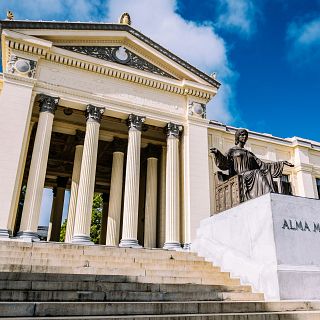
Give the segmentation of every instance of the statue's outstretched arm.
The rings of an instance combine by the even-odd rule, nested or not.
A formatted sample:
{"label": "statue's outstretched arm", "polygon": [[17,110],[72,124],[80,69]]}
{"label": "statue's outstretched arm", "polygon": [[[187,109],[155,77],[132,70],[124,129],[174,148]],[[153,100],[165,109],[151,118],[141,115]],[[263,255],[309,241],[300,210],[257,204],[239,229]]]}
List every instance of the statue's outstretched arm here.
{"label": "statue's outstretched arm", "polygon": [[277,178],[277,177],[281,176],[283,171],[284,165],[286,165],[290,167],[293,167],[294,165],[287,161],[281,161],[269,163],[264,162],[258,158],[256,156],[256,161],[260,169],[265,169],[269,170],[273,178]]}
{"label": "statue's outstretched arm", "polygon": [[220,152],[217,148],[210,148],[210,152],[214,155],[215,162],[217,166],[220,170],[228,170],[230,167],[230,165],[227,157]]}

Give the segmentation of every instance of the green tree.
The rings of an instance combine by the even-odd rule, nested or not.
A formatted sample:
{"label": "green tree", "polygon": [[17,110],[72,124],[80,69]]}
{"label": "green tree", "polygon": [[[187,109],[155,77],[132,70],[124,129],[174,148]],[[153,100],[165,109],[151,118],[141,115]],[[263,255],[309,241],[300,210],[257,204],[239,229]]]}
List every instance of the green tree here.
{"label": "green tree", "polygon": [[96,193],[95,192],[93,200],[92,213],[91,225],[90,232],[91,242],[92,240],[95,244],[99,244],[101,226],[101,222],[103,203],[102,194]]}
{"label": "green tree", "polygon": [[[93,198],[92,215],[90,231],[90,235],[91,239],[95,244],[99,244],[100,235],[101,223],[102,212],[103,204],[102,195],[98,193],[95,193]],[[67,219],[65,219],[61,227],[60,236],[60,242],[64,242],[65,238],[66,231]]]}
{"label": "green tree", "polygon": [[64,242],[65,241],[66,229],[67,224],[67,220],[66,218],[61,226],[60,235],[60,242]]}

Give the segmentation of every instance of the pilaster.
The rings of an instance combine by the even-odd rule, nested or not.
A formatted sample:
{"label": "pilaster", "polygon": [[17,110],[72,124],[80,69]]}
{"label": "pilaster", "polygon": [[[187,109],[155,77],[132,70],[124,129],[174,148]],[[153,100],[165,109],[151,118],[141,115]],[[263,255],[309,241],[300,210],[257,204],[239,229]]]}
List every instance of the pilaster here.
{"label": "pilaster", "polygon": [[31,129],[30,128],[30,122],[34,98],[32,93],[34,82],[26,83],[24,79],[15,81],[5,78],[0,96],[0,155],[0,175],[1,179],[0,190],[0,238],[8,238],[12,231],[17,210],[21,188],[21,184]]}
{"label": "pilaster", "polygon": [[164,249],[175,250],[181,249],[180,240],[180,212],[179,208],[180,202],[179,176],[180,172],[179,167],[179,143],[180,131],[182,131],[182,126],[172,123],[168,123],[166,128],[167,138],[167,151],[166,174],[166,233],[165,240]]}

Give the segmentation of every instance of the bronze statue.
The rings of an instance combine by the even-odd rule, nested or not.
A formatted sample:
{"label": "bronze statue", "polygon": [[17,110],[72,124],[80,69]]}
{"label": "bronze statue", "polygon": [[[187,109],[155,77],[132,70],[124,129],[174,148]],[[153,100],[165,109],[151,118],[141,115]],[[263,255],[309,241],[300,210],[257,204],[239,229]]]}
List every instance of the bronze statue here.
{"label": "bronze statue", "polygon": [[273,182],[273,178],[281,177],[284,165],[291,167],[295,166],[287,161],[283,161],[268,163],[263,162],[252,153],[244,148],[246,142],[248,138],[248,131],[244,129],[238,129],[235,134],[235,146],[229,149],[225,156],[216,148],[211,148],[210,151],[214,154],[217,167],[222,170],[229,170],[229,177],[239,175],[242,179],[242,188],[241,192],[243,196],[242,202],[244,201],[258,197],[269,192],[275,192]]}

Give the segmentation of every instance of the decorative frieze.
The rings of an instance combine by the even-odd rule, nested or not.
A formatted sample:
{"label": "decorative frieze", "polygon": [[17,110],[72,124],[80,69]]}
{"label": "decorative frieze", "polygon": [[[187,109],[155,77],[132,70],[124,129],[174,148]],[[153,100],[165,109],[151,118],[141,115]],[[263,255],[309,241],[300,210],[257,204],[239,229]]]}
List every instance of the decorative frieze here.
{"label": "decorative frieze", "polygon": [[7,64],[7,72],[13,74],[17,74],[28,77],[29,78],[34,78],[36,70],[37,62],[32,60],[23,58],[12,54]]}
{"label": "decorative frieze", "polygon": [[169,122],[165,128],[165,131],[167,135],[167,137],[172,136],[176,138],[179,138],[180,134],[183,130],[183,126],[182,125],[178,125],[171,122]]}
{"label": "decorative frieze", "polygon": [[39,97],[39,104],[40,112],[49,112],[53,114],[55,114],[56,108],[57,110],[57,105],[59,101],[60,98],[58,97],[52,97],[44,94],[40,94]]}
{"label": "decorative frieze", "polygon": [[140,116],[134,114],[130,114],[127,120],[127,124],[130,130],[131,129],[133,128],[139,131],[142,131],[143,129],[143,125],[146,119],[146,117]]}
{"label": "decorative frieze", "polygon": [[123,46],[62,46],[60,48],[78,53],[87,55],[96,58],[104,60],[122,64],[137,69],[153,73],[154,74],[164,76],[170,78],[177,79],[165,71],[156,66],[139,56],[134,53]]}
{"label": "decorative frieze", "polygon": [[89,104],[86,109],[86,117],[87,121],[90,119],[95,121],[99,123],[101,122],[101,119],[105,109],[101,107],[99,107]]}

